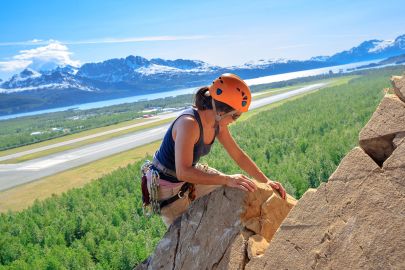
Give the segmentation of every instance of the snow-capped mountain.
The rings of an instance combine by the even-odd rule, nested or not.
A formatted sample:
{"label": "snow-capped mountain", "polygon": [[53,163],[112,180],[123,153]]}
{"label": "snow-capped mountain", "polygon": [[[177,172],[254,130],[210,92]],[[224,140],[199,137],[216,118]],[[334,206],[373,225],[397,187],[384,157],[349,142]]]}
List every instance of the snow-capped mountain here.
{"label": "snow-capped mountain", "polygon": [[71,88],[86,91],[96,91],[97,89],[85,84],[79,79],[74,77],[76,72],[74,68],[69,66],[59,67],[54,70],[41,73],[28,68],[23,70],[21,73],[14,75],[11,79],[7,81],[2,84],[0,89],[0,93],[10,93],[26,91],[39,90],[44,90],[51,89],[55,90],[60,89],[69,89]]}
{"label": "snow-capped mountain", "polygon": [[39,89],[65,89],[72,88],[87,91],[103,90],[112,88],[117,89],[143,85],[142,80],[149,81],[161,80],[162,75],[166,81],[172,79],[176,80],[180,77],[195,75],[211,73],[221,68],[212,66],[202,61],[188,60],[181,59],[173,60],[166,60],[158,58],[149,60],[139,56],[127,56],[129,57],[118,59],[112,59],[98,63],[88,63],[79,68],[71,67],[73,66],[57,67],[55,70],[38,72],[31,69],[25,69],[19,74],[14,75],[11,79],[0,85],[0,92],[4,93],[8,93]]}
{"label": "snow-capped mountain", "polygon": [[[0,114],[27,110],[48,108],[53,106],[70,105],[79,103],[123,97],[188,87],[195,87],[208,84],[217,76],[226,72],[233,72],[246,79],[288,72],[312,69],[369,60],[387,58],[405,53],[405,34],[391,41],[377,40],[365,41],[358,46],[331,56],[316,56],[304,61],[281,59],[262,59],[255,61],[250,61],[242,65],[226,67],[214,66],[199,60],[189,60],[185,59],[167,60],[159,58],[147,59],[140,56],[129,56],[125,58],[116,58],[97,63],[88,63],[79,67],[67,66],[59,67],[49,70],[40,70],[26,69],[6,81],[0,83]],[[13,107],[6,104],[15,104],[20,102],[21,95],[31,98],[24,105]],[[37,102],[46,98],[46,102],[41,102],[39,106],[31,106],[29,102]],[[8,102],[1,102],[3,97],[8,100],[12,100],[16,94],[16,103]],[[3,110],[5,106],[8,110]]]}
{"label": "snow-capped mountain", "polygon": [[175,75],[181,73],[187,73],[210,72],[218,68],[214,66],[211,66],[203,61],[178,59],[176,60],[166,60],[158,58],[148,60],[145,58],[138,56],[132,56],[132,55],[125,58],[108,60],[100,63],[92,63],[84,64],[79,70],[77,75],[82,77],[107,82],[128,82],[139,79],[143,76],[162,75]]}
{"label": "snow-capped mountain", "polygon": [[20,83],[26,81],[30,79],[34,79],[40,77],[42,74],[34,70],[28,68],[26,69],[25,69],[19,74],[14,75],[14,76],[6,83],[12,87],[15,86],[17,86],[19,82]]}
{"label": "snow-capped mountain", "polygon": [[405,53],[405,35],[401,35],[394,40],[376,40],[376,39],[363,42],[359,46],[351,48],[350,50],[341,52],[333,55],[326,60],[335,62],[339,64],[343,64],[360,61],[366,61],[370,60],[387,58]]}

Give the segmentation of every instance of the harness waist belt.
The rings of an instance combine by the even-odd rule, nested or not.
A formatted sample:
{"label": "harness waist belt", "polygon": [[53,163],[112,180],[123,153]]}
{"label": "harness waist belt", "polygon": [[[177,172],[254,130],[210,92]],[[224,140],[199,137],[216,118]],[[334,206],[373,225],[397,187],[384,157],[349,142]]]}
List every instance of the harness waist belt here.
{"label": "harness waist belt", "polygon": [[155,157],[154,156],[152,163],[157,169],[167,175],[171,176],[177,179],[176,172],[167,168],[159,162],[159,160]]}

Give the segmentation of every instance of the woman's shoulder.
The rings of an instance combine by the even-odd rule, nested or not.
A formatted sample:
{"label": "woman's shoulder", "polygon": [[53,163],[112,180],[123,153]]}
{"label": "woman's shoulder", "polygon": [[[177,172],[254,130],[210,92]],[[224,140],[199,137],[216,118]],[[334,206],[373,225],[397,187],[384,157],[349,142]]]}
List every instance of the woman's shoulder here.
{"label": "woman's shoulder", "polygon": [[184,115],[179,116],[175,124],[174,123],[174,128],[179,127],[179,126],[183,128],[194,128],[192,129],[198,128],[198,123],[194,116],[186,114],[182,114]]}
{"label": "woman's shoulder", "polygon": [[194,116],[185,114],[183,114],[177,118],[173,126],[173,128],[175,131],[179,131],[180,130],[189,133],[190,135],[194,133],[194,132],[199,133],[199,125],[197,120]]}
{"label": "woman's shoulder", "polygon": [[178,134],[182,134],[182,137],[186,136],[188,138],[194,141],[194,142],[198,141],[199,137],[200,137],[199,126],[196,119],[193,116],[189,115],[183,115],[177,119],[173,126],[172,135],[174,140],[176,139]]}

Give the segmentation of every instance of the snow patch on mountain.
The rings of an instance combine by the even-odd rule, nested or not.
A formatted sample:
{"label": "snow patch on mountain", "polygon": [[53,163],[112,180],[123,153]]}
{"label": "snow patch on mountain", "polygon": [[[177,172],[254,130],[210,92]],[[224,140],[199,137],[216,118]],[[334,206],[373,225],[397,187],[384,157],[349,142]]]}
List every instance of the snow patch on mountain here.
{"label": "snow patch on mountain", "polygon": [[325,62],[326,61],[331,57],[329,56],[314,56],[316,57],[311,57],[310,60],[311,61]]}
{"label": "snow patch on mountain", "polygon": [[134,70],[136,72],[146,76],[152,75],[160,73],[182,72],[188,71],[172,67],[154,64],[152,64],[146,67],[141,67]]}
{"label": "snow patch on mountain", "polygon": [[155,64],[151,64],[147,66],[139,67],[141,68],[134,69],[134,73],[135,72],[139,73],[144,76],[148,76],[157,74],[172,73],[189,73],[204,72],[208,72],[212,70],[212,66],[209,65],[205,63],[204,64],[194,68],[188,69],[181,68],[164,65]]}
{"label": "snow patch on mountain", "polygon": [[9,93],[13,93],[25,91],[42,90],[50,89],[54,90],[55,89],[59,90],[66,89],[71,89],[73,88],[79,90],[91,92],[97,91],[98,89],[86,86],[83,85],[77,82],[76,83],[68,82],[65,82],[61,83],[53,83],[40,85],[36,86],[18,87],[8,89],[0,88],[0,93],[4,93],[8,94]]}
{"label": "snow patch on mountain", "polygon": [[381,40],[377,41],[373,41],[374,47],[368,50],[369,53],[374,53],[379,52],[389,47],[392,47],[394,45],[395,41],[393,40]]}
{"label": "snow patch on mountain", "polygon": [[32,69],[28,68],[26,69],[25,69],[20,73],[13,76],[10,80],[11,81],[15,82],[19,82],[24,81],[28,79],[32,79],[37,78],[42,76],[42,74]]}
{"label": "snow patch on mountain", "polygon": [[267,68],[272,65],[277,64],[283,63],[287,63],[291,60],[283,58],[282,58],[273,58],[269,59],[265,59],[253,60],[249,61],[244,64],[237,66],[233,66],[227,68],[229,69],[262,69]]}

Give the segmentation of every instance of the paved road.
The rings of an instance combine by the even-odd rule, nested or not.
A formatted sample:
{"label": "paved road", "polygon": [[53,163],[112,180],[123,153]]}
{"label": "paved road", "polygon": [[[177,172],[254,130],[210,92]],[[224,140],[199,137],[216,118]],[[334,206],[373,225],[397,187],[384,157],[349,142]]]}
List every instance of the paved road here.
{"label": "paved road", "polygon": [[[0,191],[8,189],[26,183],[37,180],[46,176],[52,175],[62,171],[82,165],[102,158],[137,147],[162,139],[167,129],[170,124],[166,124],[161,126],[124,135],[104,141],[57,153],[36,159],[16,164],[0,164]],[[315,90],[324,87],[328,83],[318,83],[284,93],[253,101],[250,108],[253,109],[272,103],[306,92]],[[168,118],[178,115],[180,112],[164,115]],[[162,118],[155,120],[159,122]]]}

